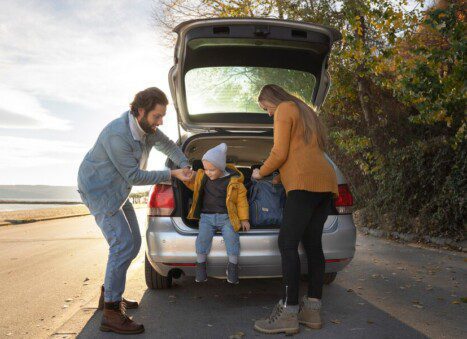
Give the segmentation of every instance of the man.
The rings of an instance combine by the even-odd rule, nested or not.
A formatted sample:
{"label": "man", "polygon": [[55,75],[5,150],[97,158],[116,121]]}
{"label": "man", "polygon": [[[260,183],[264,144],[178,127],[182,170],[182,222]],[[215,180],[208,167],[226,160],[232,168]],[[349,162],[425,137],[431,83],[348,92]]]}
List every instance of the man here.
{"label": "man", "polygon": [[[78,179],[78,188],[83,202],[90,210],[109,245],[109,253],[104,283],[101,292],[100,308],[104,308],[100,329],[104,331],[111,331],[124,334],[144,333],[144,326],[133,321],[125,313],[125,308],[137,308],[139,303],[122,298],[125,287],[126,274],[131,262],[138,254],[141,244],[141,237],[138,223],[134,209],[128,198],[133,185],[150,185],[169,180],[173,177],[183,180],[189,180],[192,175],[188,160],[180,149],[159,130],[158,126],[162,125],[168,103],[167,97],[159,88],[152,87],[136,94],[130,110],[126,112],[119,118],[109,123],[100,134],[95,144],[85,157],[79,168]],[[159,171],[146,171],[148,155],[153,146],[166,155],[182,169]]]}

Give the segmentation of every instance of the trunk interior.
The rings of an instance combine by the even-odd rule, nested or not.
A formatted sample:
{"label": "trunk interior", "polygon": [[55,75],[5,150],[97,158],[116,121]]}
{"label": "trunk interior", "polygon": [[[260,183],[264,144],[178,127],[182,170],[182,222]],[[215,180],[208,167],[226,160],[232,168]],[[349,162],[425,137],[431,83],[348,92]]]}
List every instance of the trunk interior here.
{"label": "trunk interior", "polygon": [[[260,164],[268,157],[273,144],[273,138],[271,134],[262,133],[248,134],[229,134],[212,133],[210,134],[200,134],[190,138],[183,144],[183,149],[187,157],[193,165],[195,171],[202,167],[201,159],[205,152],[223,142],[227,144],[228,148],[227,163],[232,163],[242,172],[245,178],[244,184],[248,191],[253,166]],[[175,215],[181,217],[186,225],[192,228],[198,229],[198,221],[190,220],[186,218],[191,206],[193,194],[183,183],[177,180],[174,191],[176,198],[176,208]],[[253,227],[251,229],[278,229],[281,225],[267,225],[269,226]]]}

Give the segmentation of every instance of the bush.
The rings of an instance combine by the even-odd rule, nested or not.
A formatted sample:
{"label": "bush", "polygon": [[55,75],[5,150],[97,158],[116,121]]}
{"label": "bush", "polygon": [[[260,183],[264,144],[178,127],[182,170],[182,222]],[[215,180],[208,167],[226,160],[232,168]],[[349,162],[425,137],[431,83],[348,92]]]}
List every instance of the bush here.
{"label": "bush", "polygon": [[[365,196],[369,213],[377,220],[381,221],[387,213],[395,213],[395,219],[394,230],[425,235],[452,237],[459,240],[464,238],[466,214],[465,203],[467,162],[465,142],[454,150],[443,138],[436,138],[425,142],[418,142],[399,150],[392,151],[386,158],[386,162],[375,175],[376,186],[373,192],[374,196]],[[366,193],[370,193],[369,189]]]}

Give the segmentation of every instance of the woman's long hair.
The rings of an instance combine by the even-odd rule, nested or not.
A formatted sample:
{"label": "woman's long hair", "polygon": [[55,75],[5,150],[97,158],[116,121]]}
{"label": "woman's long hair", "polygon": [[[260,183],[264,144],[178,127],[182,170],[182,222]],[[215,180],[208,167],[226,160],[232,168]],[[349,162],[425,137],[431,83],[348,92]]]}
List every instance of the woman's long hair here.
{"label": "woman's long hair", "polygon": [[315,110],[297,97],[289,93],[279,86],[273,84],[269,84],[262,87],[258,97],[258,102],[267,101],[276,106],[285,101],[292,101],[298,106],[302,123],[303,125],[305,142],[308,143],[312,140],[312,136],[316,135],[319,148],[324,151],[326,149],[327,137],[326,129],[323,123],[322,123]]}

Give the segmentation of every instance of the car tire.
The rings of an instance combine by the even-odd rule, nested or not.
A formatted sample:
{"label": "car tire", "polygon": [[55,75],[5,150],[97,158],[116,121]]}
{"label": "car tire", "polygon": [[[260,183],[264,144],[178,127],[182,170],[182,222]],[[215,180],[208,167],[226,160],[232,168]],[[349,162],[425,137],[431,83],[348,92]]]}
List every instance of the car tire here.
{"label": "car tire", "polygon": [[327,285],[331,284],[336,278],[337,274],[337,272],[332,272],[330,273],[325,273],[324,278],[324,284]]}
{"label": "car tire", "polygon": [[161,275],[153,268],[148,259],[146,255],[145,258],[145,276],[146,284],[149,289],[153,289],[157,290],[162,289],[167,289],[171,288],[172,284],[172,278],[170,275],[166,277]]}

